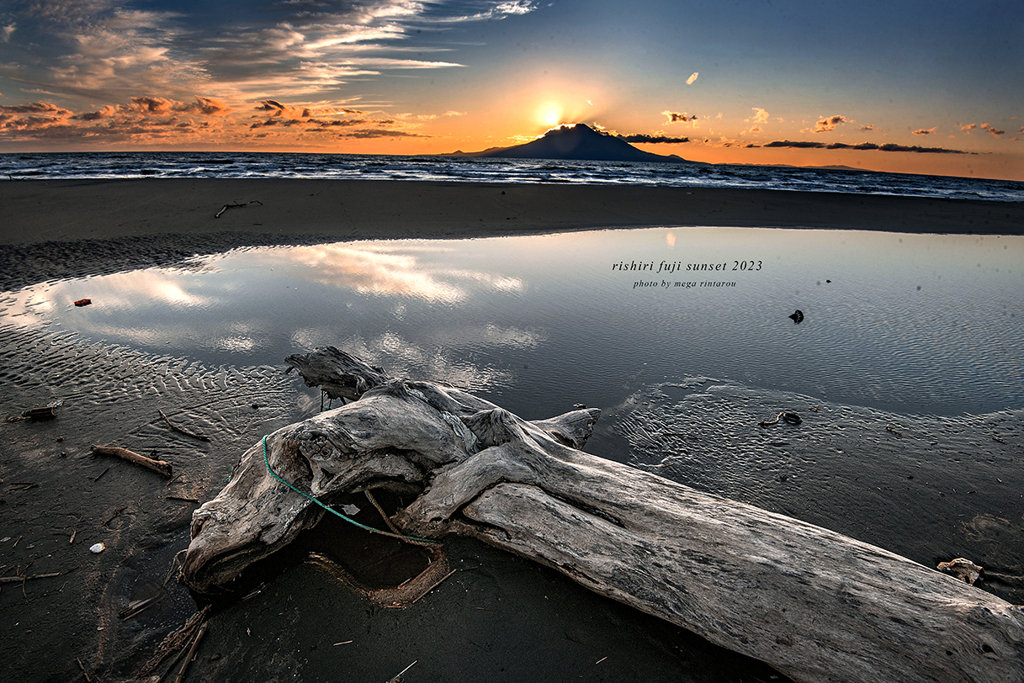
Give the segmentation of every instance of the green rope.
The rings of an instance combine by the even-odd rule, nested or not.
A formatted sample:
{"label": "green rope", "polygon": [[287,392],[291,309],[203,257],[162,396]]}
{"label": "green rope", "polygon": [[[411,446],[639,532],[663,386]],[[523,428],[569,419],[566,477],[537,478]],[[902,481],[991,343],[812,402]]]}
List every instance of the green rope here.
{"label": "green rope", "polygon": [[279,476],[270,466],[267,449],[266,434],[262,439],[263,453],[266,467],[269,473],[278,481],[297,493],[348,523],[367,531],[409,542],[420,544],[438,545],[438,541],[402,535],[388,532],[365,525],[350,518],[300,490]]}

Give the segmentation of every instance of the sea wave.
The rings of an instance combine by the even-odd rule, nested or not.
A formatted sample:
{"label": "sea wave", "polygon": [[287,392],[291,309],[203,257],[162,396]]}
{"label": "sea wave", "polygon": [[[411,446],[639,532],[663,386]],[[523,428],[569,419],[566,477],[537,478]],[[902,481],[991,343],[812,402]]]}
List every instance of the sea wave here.
{"label": "sea wave", "polygon": [[569,161],[438,156],[390,156],[337,154],[221,152],[152,152],[80,153],[33,153],[0,155],[0,175],[12,180],[49,179],[204,178],[281,178],[403,180],[498,183],[559,183],[774,189],[780,190],[911,196],[1017,202],[1024,201],[1024,182],[888,173],[847,169],[764,166],[585,161]]}

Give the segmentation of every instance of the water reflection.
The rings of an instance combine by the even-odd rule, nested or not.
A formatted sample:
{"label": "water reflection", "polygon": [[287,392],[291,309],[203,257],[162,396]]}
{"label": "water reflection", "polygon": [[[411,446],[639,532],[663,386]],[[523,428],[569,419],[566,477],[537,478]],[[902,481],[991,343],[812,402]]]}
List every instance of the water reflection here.
{"label": "water reflection", "polygon": [[[334,287],[351,289],[364,294],[413,297],[436,303],[454,304],[464,300],[469,294],[469,289],[461,283],[479,284],[501,291],[518,291],[523,285],[518,278],[493,275],[487,272],[456,268],[458,260],[453,248],[434,245],[420,245],[413,250],[408,246],[331,244],[272,250],[267,260],[269,264],[288,264],[293,267],[294,277]],[[442,256],[444,264],[431,267],[426,255]]]}
{"label": "water reflection", "polygon": [[[212,364],[279,365],[287,354],[325,344],[341,345],[398,375],[429,377],[486,393],[488,398],[525,416],[556,414],[576,403],[611,406],[640,386],[693,375],[729,378],[749,385],[906,412],[961,413],[1024,406],[1021,339],[1024,334],[1024,238],[770,229],[657,228],[461,241],[388,241],[240,250],[197,260],[182,269],[157,269],[49,283],[6,294],[0,300],[1,325],[69,330],[91,339],[179,355]],[[798,308],[806,314],[799,326],[787,317]],[[77,309],[72,302],[86,296],[94,305]]]}

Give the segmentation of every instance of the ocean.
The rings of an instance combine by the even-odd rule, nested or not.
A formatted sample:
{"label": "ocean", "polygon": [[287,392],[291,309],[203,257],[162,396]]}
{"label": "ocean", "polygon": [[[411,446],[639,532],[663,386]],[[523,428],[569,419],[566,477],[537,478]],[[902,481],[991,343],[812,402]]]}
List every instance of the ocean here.
{"label": "ocean", "polygon": [[188,178],[300,178],[515,183],[564,183],[693,187],[744,188],[968,199],[1016,202],[1024,201],[1024,182],[999,180],[889,173],[840,168],[654,163],[450,157],[288,153],[216,152],[91,152],[87,153],[22,153],[0,154],[0,176],[14,180],[43,179]]}

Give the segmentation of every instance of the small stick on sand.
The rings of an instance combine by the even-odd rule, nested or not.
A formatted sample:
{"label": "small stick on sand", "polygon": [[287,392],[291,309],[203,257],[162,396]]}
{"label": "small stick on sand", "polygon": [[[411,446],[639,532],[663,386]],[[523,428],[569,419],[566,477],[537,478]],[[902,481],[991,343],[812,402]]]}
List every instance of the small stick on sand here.
{"label": "small stick on sand", "polygon": [[189,650],[185,658],[180,671],[175,679],[175,683],[180,683],[183,681],[188,668],[192,660],[196,649],[206,630],[208,624],[208,620],[204,620],[200,626]]}
{"label": "small stick on sand", "polygon": [[204,441],[210,441],[209,437],[199,434],[194,433],[184,428],[172,424],[163,411],[158,409],[158,411],[170,429],[194,438]]}
{"label": "small stick on sand", "polygon": [[224,205],[220,211],[215,215],[215,218],[219,218],[222,214],[230,208],[244,208],[250,204],[254,203],[262,205],[262,203],[257,200],[251,200],[250,202],[244,203],[240,203],[228,204]]}
{"label": "small stick on sand", "polygon": [[402,675],[406,673],[414,665],[419,661],[417,659],[400,672],[394,677],[386,683],[400,683]]}
{"label": "small stick on sand", "polygon": [[118,447],[106,447],[93,445],[91,449],[94,454],[113,456],[118,457],[141,466],[151,469],[169,478],[172,476],[172,468],[171,464],[164,461],[156,460],[145,457],[126,449]]}
{"label": "small stick on sand", "polygon": [[81,661],[80,658],[76,658],[76,661],[82,672],[84,676],[87,683],[91,683],[92,680]]}
{"label": "small stick on sand", "polygon": [[60,576],[61,572],[56,572],[54,573],[39,574],[28,576],[23,576],[19,575],[15,576],[8,576],[0,577],[0,583],[21,583],[25,581],[30,580],[49,578]]}
{"label": "small stick on sand", "polygon": [[125,510],[127,509],[127,506],[123,506],[116,509],[110,517],[104,522],[102,526],[106,526],[117,517]]}

